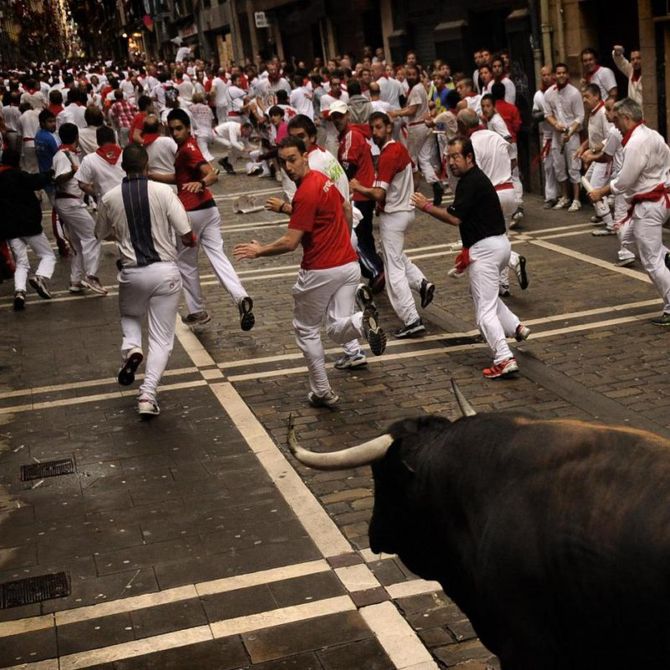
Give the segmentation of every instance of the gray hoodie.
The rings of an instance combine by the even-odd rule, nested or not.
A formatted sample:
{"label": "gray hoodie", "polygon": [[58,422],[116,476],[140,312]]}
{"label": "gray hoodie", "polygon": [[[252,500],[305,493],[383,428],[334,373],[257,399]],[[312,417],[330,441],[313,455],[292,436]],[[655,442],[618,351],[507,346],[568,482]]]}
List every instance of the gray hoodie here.
{"label": "gray hoodie", "polygon": [[348,102],[350,123],[359,124],[364,124],[368,123],[369,118],[373,111],[371,104],[368,98],[360,94],[351,96]]}

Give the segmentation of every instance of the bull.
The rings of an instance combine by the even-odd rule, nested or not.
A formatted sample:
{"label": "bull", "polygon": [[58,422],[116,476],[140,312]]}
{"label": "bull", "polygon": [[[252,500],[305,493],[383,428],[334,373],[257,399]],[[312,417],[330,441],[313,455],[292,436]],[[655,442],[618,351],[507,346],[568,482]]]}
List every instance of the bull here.
{"label": "bull", "polygon": [[649,432],[564,419],[539,420],[517,413],[476,413],[452,381],[464,417],[454,421],[431,415],[394,422],[385,434],[359,446],[330,453],[316,453],[300,447],[291,425],[288,442],[293,455],[302,463],[316,469],[344,469],[371,464],[374,480],[374,505],[369,530],[370,549],[376,553],[397,554],[409,569],[426,580],[435,580],[468,617],[482,642],[499,657],[503,670],[575,670],[665,668],[670,666],[670,441]]}

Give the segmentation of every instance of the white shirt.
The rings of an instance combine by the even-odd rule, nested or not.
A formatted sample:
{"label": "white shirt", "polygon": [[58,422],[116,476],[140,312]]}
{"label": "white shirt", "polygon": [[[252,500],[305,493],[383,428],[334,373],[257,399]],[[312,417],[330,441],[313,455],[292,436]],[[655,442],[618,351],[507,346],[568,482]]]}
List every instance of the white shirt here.
{"label": "white shirt", "polygon": [[214,93],[216,107],[230,106],[230,97],[228,92],[229,84],[225,82],[222,78],[217,76],[213,81],[211,89]]}
{"label": "white shirt", "polygon": [[312,101],[313,95],[312,91],[306,86],[301,86],[293,90],[289,98],[290,105],[296,110],[298,114],[304,114],[313,120],[314,116],[314,109]]}
{"label": "white shirt", "polygon": [[[308,151],[308,162],[310,169],[322,173],[332,181],[346,202],[350,201],[349,181],[343,168],[334,156],[329,152],[324,150],[317,146]],[[290,201],[294,197],[297,187],[293,181],[292,180],[285,190],[287,196]]]}
{"label": "white shirt", "polygon": [[245,141],[241,134],[242,131],[240,123],[233,121],[228,121],[218,125],[214,129],[215,135],[221,138],[223,144],[228,147],[232,147],[242,152],[246,147]]}
{"label": "white shirt", "polygon": [[24,112],[19,116],[17,127],[18,132],[23,139],[23,146],[34,147],[34,138],[39,128],[39,116],[40,110],[35,110],[31,109]]}
{"label": "white shirt", "polygon": [[374,112],[379,111],[387,114],[392,108],[391,104],[383,100],[379,99],[377,100],[372,100],[371,105]]}
{"label": "white shirt", "polygon": [[214,116],[209,106],[203,103],[198,103],[196,104],[192,104],[189,111],[190,111],[192,119],[192,129],[195,137],[211,137],[212,133],[212,123]]}
{"label": "white shirt", "polygon": [[185,78],[179,83],[176,81],[173,82],[174,87],[178,90],[179,94],[180,101],[184,101],[187,106],[191,104],[193,93],[193,86],[191,82]]}
{"label": "white shirt", "polygon": [[405,94],[402,84],[397,80],[382,76],[377,81],[380,87],[380,99],[390,104],[392,109],[400,109],[400,96]]}
{"label": "white shirt", "polygon": [[631,98],[641,106],[643,103],[643,90],[642,79],[641,75],[636,81],[633,80],[634,70],[630,62],[624,56],[613,51],[612,56],[614,62],[617,67],[628,79],[628,86],[627,97]]}
{"label": "white shirt", "polygon": [[73,178],[79,182],[93,185],[97,195],[104,195],[120,184],[122,180],[126,175],[121,166],[121,157],[120,155],[116,164],[111,164],[96,153],[90,153],[83,158],[79,167]]}
{"label": "white shirt", "polygon": [[429,108],[427,94],[426,90],[422,83],[418,83],[410,90],[406,105],[418,105],[416,112],[411,116],[407,117],[407,120],[410,125],[417,125],[424,122],[424,117],[430,112]]}
{"label": "white shirt", "polygon": [[612,157],[611,168],[611,179],[615,179],[619,173],[623,162],[623,155],[622,136],[619,130],[612,124],[610,127],[603,149],[603,153]]}
{"label": "white shirt", "polygon": [[18,121],[21,115],[21,113],[18,106],[9,105],[2,108],[2,112],[5,123],[8,130],[12,130],[18,132]]}
{"label": "white shirt", "polygon": [[84,117],[86,109],[83,105],[79,105],[75,103],[68,104],[63,111],[63,119],[62,123],[68,122],[76,125],[81,129],[86,128],[88,125]]}
{"label": "white shirt", "polygon": [[660,184],[667,183],[670,166],[670,151],[663,138],[659,133],[642,124],[634,130],[623,150],[623,162],[619,174],[610,184],[612,193],[616,195],[623,194],[629,203],[635,194],[647,193]]}
{"label": "white shirt", "polygon": [[[516,88],[514,84],[509,77],[504,76],[499,83],[503,84],[505,88],[505,93],[504,100],[509,103],[516,104]],[[497,82],[493,79],[486,85],[485,91],[487,93],[491,93],[493,85]]]}
{"label": "white shirt", "polygon": [[175,170],[174,164],[178,148],[173,139],[169,137],[162,136],[157,138],[150,144],[145,146],[149,158],[148,165],[149,171],[164,174],[173,174]]}
{"label": "white shirt", "polygon": [[[542,112],[546,118],[548,111],[545,99],[545,93],[541,90],[537,90],[534,96],[532,108],[533,112]],[[543,141],[551,139],[553,135],[553,129],[546,120],[542,120],[538,126],[541,137]]]}
{"label": "white shirt", "polygon": [[492,131],[498,134],[505,140],[509,142],[511,139],[511,135],[507,126],[505,122],[502,118],[499,113],[495,112],[491,118],[486,123],[487,129]]}
{"label": "white shirt", "polygon": [[79,148],[82,155],[87,155],[95,152],[98,148],[96,133],[97,133],[97,127],[93,126],[87,126],[79,131]]}
{"label": "white shirt", "polygon": [[29,93],[28,91],[24,91],[21,96],[20,101],[22,103],[29,103],[33,110],[41,111],[42,109],[46,108],[47,104],[47,100],[41,90],[38,90],[33,93]]}
{"label": "white shirt", "polygon": [[[156,252],[162,262],[176,262],[177,252],[175,242],[175,233],[180,236],[189,232],[191,228],[185,209],[172,189],[168,185],[146,180],[151,224],[151,241]],[[115,236],[123,267],[137,267],[137,258],[130,232],[123,195],[123,183],[103,196],[99,208],[95,232],[98,239],[104,239],[111,234]],[[129,180],[131,189],[135,180]]]}
{"label": "white shirt", "polygon": [[[386,193],[382,211],[387,214],[406,211],[411,211],[415,208],[411,203],[411,196],[414,191],[414,184],[412,164],[411,160],[402,167],[398,164],[392,169],[393,175],[390,181],[384,181],[381,173],[382,163],[389,155],[384,156],[384,152],[397,142],[389,140],[381,149],[378,165],[378,170],[372,187],[383,189]],[[398,155],[404,160],[406,156],[403,151]]]}
{"label": "white shirt", "polygon": [[[52,167],[55,178],[71,172],[74,167],[77,171],[80,166],[79,159],[75,153],[65,151],[61,149],[54,155]],[[56,192],[68,194],[80,199],[80,205],[84,207],[82,199],[84,195],[79,186],[77,180],[73,177],[63,183],[56,186]]]}
{"label": "white shirt", "polygon": [[511,182],[512,174],[510,152],[510,144],[496,133],[490,130],[479,130],[472,133],[470,137],[472,142],[477,166],[484,172],[494,186]]}
{"label": "white shirt", "polygon": [[597,70],[592,74],[588,80],[589,83],[598,85],[601,91],[601,96],[604,101],[609,95],[609,91],[617,86],[615,75],[611,69],[600,65]]}
{"label": "white shirt", "polygon": [[478,116],[481,116],[481,101],[482,95],[476,94],[474,95],[465,97],[466,103],[468,108],[476,112]]}
{"label": "white shirt", "polygon": [[[577,129],[581,128],[584,118],[584,109],[582,97],[578,89],[573,85],[568,83],[565,87],[559,90],[555,84],[545,92],[545,102],[548,114],[554,117],[558,122],[566,127],[570,126],[576,122],[579,124]],[[554,137],[556,142],[560,142],[561,133],[554,129]]]}
{"label": "white shirt", "polygon": [[242,88],[232,85],[228,86],[228,92],[230,103],[229,113],[233,112],[238,115],[241,114],[244,103],[244,99],[247,94]]}
{"label": "white shirt", "polygon": [[588,122],[588,139],[589,147],[592,151],[601,149],[606,139],[609,131],[610,124],[606,116],[604,105],[601,103],[597,112],[591,112]]}

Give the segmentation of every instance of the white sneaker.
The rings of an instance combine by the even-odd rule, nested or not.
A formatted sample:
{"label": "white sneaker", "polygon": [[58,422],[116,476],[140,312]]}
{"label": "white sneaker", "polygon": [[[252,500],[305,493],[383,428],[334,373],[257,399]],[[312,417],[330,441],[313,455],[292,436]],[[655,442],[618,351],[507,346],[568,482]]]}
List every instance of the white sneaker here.
{"label": "white sneaker", "polygon": [[138,398],[137,409],[139,414],[144,417],[157,416],[160,414],[160,409],[156,400],[145,396]]}
{"label": "white sneaker", "polygon": [[447,275],[454,279],[461,279],[465,276],[465,272],[460,272],[455,266],[448,271]]}
{"label": "white sneaker", "polygon": [[554,210],[558,210],[566,208],[570,204],[570,200],[569,199],[565,197],[560,197],[556,203],[553,207]]}
{"label": "white sneaker", "polygon": [[351,369],[367,365],[367,358],[361,351],[351,356],[345,354],[336,361],[334,365],[335,369]]}
{"label": "white sneaker", "polygon": [[568,212],[577,212],[577,211],[581,210],[582,206],[581,202],[578,199],[574,199],[568,209]]}
{"label": "white sneaker", "polygon": [[311,391],[309,392],[307,397],[309,404],[313,407],[318,408],[322,407],[332,409],[337,405],[340,399],[338,395],[334,393],[331,388],[324,396],[320,396]]}

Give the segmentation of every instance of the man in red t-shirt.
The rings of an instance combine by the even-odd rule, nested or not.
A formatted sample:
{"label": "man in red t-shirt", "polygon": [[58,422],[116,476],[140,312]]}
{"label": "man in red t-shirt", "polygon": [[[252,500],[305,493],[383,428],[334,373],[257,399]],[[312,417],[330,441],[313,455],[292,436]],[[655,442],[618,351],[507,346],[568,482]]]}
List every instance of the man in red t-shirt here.
{"label": "man in red t-shirt", "polygon": [[[338,132],[339,145],[338,158],[350,180],[355,177],[362,185],[369,188],[373,185],[375,174],[370,142],[369,144],[370,130],[368,125],[350,124],[349,106],[344,101],[338,100],[330,104],[329,117]],[[358,244],[359,260],[363,276],[370,280],[370,286],[375,293],[383,289],[384,283],[384,268],[382,260],[377,252],[373,232],[373,218],[375,203],[359,192],[354,192],[353,197],[354,204],[364,217],[355,228]]]}
{"label": "man in red t-shirt", "polygon": [[190,132],[190,118],[183,109],[173,109],[168,116],[169,130],[178,147],[175,159],[175,174],[151,172],[148,176],[154,180],[177,185],[179,198],[187,213],[197,244],[193,247],[186,247],[178,240],[179,253],[177,262],[181,273],[188,313],[181,321],[189,325],[204,325],[212,319],[206,310],[205,312],[198,268],[198,249],[202,246],[219,281],[228,292],[239,309],[241,330],[249,331],[256,321],[253,312],[253,301],[244,288],[231,263],[224,252],[220,226],[221,222],[220,215],[212,194],[207,188],[218,181],[218,174],[204,158],[195,139]]}
{"label": "man in red t-shirt", "polygon": [[[264,246],[255,240],[235,246],[234,254],[237,259],[251,259],[295,251],[299,244],[303,246],[303,257],[297,281],[292,291],[294,299],[294,326],[297,343],[304,355],[308,366],[310,389],[307,400],[315,407],[334,407],[340,399],[330,387],[325,367],[325,357],[320,335],[321,324],[325,321],[326,331],[334,342],[343,344],[360,337],[366,337],[373,354],[380,355],[386,347],[386,336],[377,323],[377,313],[370,289],[363,284],[359,285],[360,275],[356,252],[351,245],[349,226],[344,212],[342,195],[331,180],[323,174],[310,169],[305,144],[298,137],[287,137],[279,144],[279,161],[292,180],[299,184],[292,202],[292,212],[287,232],[273,243]],[[361,310],[354,313],[355,301]]]}

